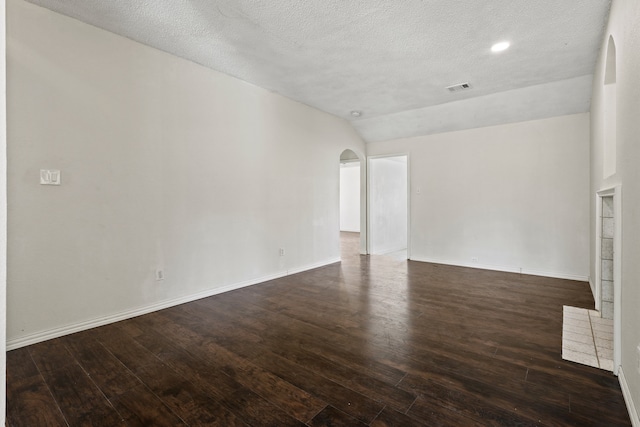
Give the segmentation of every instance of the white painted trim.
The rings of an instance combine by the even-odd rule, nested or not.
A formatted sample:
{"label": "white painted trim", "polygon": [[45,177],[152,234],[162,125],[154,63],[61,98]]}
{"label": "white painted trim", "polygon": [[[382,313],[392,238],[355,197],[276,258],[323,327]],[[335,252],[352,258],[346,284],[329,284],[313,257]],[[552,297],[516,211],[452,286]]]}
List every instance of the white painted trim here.
{"label": "white painted trim", "polygon": [[432,258],[412,257],[411,260],[414,261],[440,264],[488,270],[514,273],[562,279],[581,281],[588,282],[588,276],[578,275],[567,273],[553,272],[515,267],[491,265],[483,264],[462,262],[453,260],[447,260]]}
{"label": "white painted trim", "polygon": [[7,75],[6,52],[7,39],[6,34],[6,1],[2,0],[0,4],[0,101],[0,225],[0,349],[0,425],[4,426],[6,419],[6,357],[7,297],[7,181],[7,102],[6,89]]}
{"label": "white painted trim", "polygon": [[377,254],[374,255],[385,255],[396,252],[401,251],[407,250],[409,248],[405,247],[401,247],[395,246],[397,247],[387,247],[379,250]]}
{"label": "white painted trim", "polygon": [[412,208],[412,191],[411,168],[411,153],[407,151],[406,155],[407,159],[407,242],[406,240],[407,245],[406,252],[407,260],[410,259],[412,244],[411,246],[412,238],[412,218],[411,214]]}
{"label": "white painted trim", "polygon": [[615,186],[614,203],[614,296],[614,373],[619,374],[616,370],[622,363],[622,304],[622,254],[622,229],[623,225],[622,216],[622,185]]}
{"label": "white painted trim", "polygon": [[[612,196],[614,205],[614,260],[613,264],[614,300],[614,317],[613,350],[614,374],[618,374],[617,369],[621,366],[622,340],[621,336],[622,322],[621,309],[622,305],[621,298],[622,267],[622,187],[620,184],[607,188],[603,189],[597,192],[599,213],[601,217],[602,205],[602,197]],[[600,282],[599,259],[600,250],[599,248],[600,242],[597,242],[596,249],[596,255],[598,255],[596,267],[596,286]],[[598,231],[597,237],[599,241],[600,235]],[[597,297],[600,298],[600,293]]]}
{"label": "white painted trim", "polygon": [[[324,261],[312,264],[310,264],[296,268],[288,270],[286,274],[280,275],[275,278],[283,277],[287,275],[291,275],[311,270],[332,264],[341,262],[341,257],[334,257]],[[257,283],[269,280],[274,280],[272,279],[268,279],[264,280],[260,279]],[[256,283],[250,283],[248,286]]]}
{"label": "white painted trim", "polygon": [[404,156],[408,159],[406,160],[407,170],[407,239],[407,248],[405,248],[390,250],[385,249],[382,254],[384,254],[406,249],[408,260],[410,255],[411,241],[411,192],[410,169],[410,151],[398,153],[367,156],[366,187],[366,196],[367,216],[366,220],[367,240],[366,244],[367,254],[371,254],[371,244],[369,236],[371,235],[370,220],[371,201],[370,188],[370,168],[371,160],[392,157],[400,157]]}
{"label": "white painted trim", "polygon": [[219,294],[262,283],[267,281],[272,280],[340,262],[340,257],[334,257],[327,260],[278,273],[261,277],[200,292],[133,309],[64,326],[34,333],[21,337],[7,341],[7,350],[12,350],[66,335],[86,330],[135,317],[178,305]]}
{"label": "white painted trim", "polygon": [[370,223],[371,217],[371,189],[370,180],[371,158],[367,155],[366,162],[366,189],[365,187],[366,195],[366,220],[365,229],[367,234],[366,247],[366,254],[371,254],[371,227]]}
{"label": "white painted trim", "polygon": [[368,162],[364,154],[360,159],[360,167],[361,171],[360,176],[360,182],[361,186],[360,191],[360,210],[361,208],[360,217],[360,254],[364,255],[368,255],[368,230],[367,226],[368,222]]}
{"label": "white painted trim", "polygon": [[603,204],[602,197],[596,192],[595,234],[595,285],[592,289],[593,296],[595,303],[595,311],[601,311],[601,263],[602,265],[601,256],[601,248],[602,242],[601,238],[602,230],[602,216]]}
{"label": "white painted trim", "polygon": [[622,366],[619,366],[618,371],[618,376],[623,396],[627,407],[631,422],[633,427],[640,427],[640,419],[635,405],[633,401],[632,395],[625,377],[623,371]]}
{"label": "white painted trim", "polygon": [[[358,159],[354,159],[340,160],[340,166],[343,167],[355,167],[354,163],[360,163],[360,158],[356,158]],[[348,149],[351,151],[354,151],[350,149]]]}
{"label": "white painted trim", "polygon": [[346,229],[340,229],[341,232],[347,232],[356,233],[360,233],[360,230]]}

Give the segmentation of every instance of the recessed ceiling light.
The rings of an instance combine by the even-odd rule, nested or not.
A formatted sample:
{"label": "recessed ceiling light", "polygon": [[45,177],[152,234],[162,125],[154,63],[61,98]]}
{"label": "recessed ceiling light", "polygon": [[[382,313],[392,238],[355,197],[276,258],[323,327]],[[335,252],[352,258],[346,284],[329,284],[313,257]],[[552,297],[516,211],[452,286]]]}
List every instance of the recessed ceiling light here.
{"label": "recessed ceiling light", "polygon": [[491,51],[495,53],[503,51],[509,48],[510,44],[509,42],[503,41],[505,42],[500,42],[495,44],[491,47]]}
{"label": "recessed ceiling light", "polygon": [[354,110],[350,112],[351,116],[356,117],[360,117],[362,114],[362,112],[357,110]]}

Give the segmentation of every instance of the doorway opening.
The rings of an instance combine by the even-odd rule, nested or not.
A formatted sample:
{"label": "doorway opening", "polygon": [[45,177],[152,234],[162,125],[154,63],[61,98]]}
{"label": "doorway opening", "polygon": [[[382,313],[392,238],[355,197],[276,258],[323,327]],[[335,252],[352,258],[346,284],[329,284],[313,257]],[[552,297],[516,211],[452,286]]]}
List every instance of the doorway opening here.
{"label": "doorway opening", "polygon": [[366,210],[364,204],[364,185],[362,160],[354,151],[347,149],[342,152],[340,158],[340,172],[339,185],[340,203],[339,207],[340,217],[340,235],[341,257],[358,255],[362,253],[366,253],[366,232],[364,224],[366,223]]}
{"label": "doorway opening", "polygon": [[393,156],[375,157],[369,158],[368,172],[369,204],[369,243],[368,252],[373,255],[384,255],[405,260],[409,258],[408,249],[408,226],[409,222],[408,201],[408,155],[394,155]]}

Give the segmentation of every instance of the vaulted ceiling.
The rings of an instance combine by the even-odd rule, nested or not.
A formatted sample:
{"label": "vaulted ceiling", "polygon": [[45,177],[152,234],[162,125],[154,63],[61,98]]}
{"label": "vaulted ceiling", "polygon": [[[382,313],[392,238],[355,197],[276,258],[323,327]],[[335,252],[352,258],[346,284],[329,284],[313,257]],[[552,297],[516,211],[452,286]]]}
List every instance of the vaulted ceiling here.
{"label": "vaulted ceiling", "polygon": [[[230,75],[348,120],[366,141],[377,141],[492,125],[589,111],[593,73],[610,5],[610,0],[183,0],[29,0],[36,4]],[[492,54],[490,47],[498,41],[510,41],[510,49]],[[445,87],[467,81],[472,88],[452,93]],[[361,111],[360,117],[354,117],[350,111]]]}

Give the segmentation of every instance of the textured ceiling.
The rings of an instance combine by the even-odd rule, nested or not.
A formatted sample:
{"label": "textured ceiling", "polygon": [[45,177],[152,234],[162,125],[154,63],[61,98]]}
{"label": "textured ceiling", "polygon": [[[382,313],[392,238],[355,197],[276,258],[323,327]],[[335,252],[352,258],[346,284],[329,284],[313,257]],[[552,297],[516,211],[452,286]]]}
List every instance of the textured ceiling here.
{"label": "textured ceiling", "polygon": [[[31,2],[241,79],[349,120],[368,142],[589,111],[591,89],[590,84],[610,4],[608,0],[292,0],[30,0]],[[511,41],[511,49],[499,54],[490,53],[491,44],[503,40]],[[470,81],[472,89],[451,94],[445,86]],[[362,116],[356,119],[348,113],[352,110],[362,110]]]}

